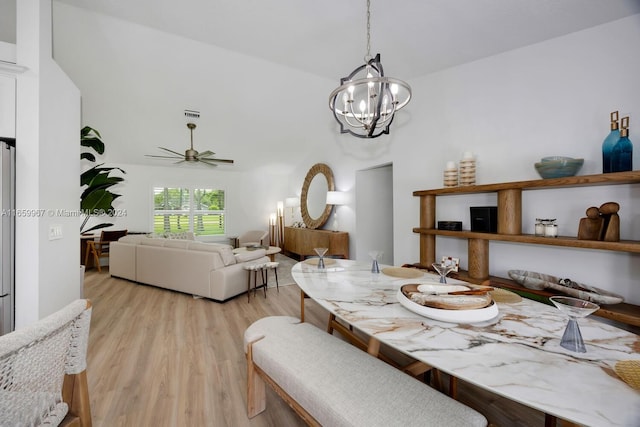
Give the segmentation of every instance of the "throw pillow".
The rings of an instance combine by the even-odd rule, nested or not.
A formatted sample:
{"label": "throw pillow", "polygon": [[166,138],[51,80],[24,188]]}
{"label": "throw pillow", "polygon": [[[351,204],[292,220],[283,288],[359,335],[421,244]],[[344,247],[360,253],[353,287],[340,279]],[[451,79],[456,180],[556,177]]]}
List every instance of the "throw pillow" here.
{"label": "throw pillow", "polygon": [[236,262],[236,258],[232,251],[233,250],[229,247],[224,247],[224,246],[219,248],[219,252],[222,258],[225,265],[225,266],[235,264]]}

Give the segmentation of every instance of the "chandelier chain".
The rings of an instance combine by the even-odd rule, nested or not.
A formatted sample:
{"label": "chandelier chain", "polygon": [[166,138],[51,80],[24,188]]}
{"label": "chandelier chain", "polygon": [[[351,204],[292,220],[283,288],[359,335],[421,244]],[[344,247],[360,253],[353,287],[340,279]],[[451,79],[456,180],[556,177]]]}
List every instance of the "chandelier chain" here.
{"label": "chandelier chain", "polygon": [[373,58],[372,57],[370,53],[370,0],[367,0],[367,16],[366,14],[367,22],[366,30],[367,32],[367,43],[366,48],[367,52],[365,58],[365,63],[366,63]]}

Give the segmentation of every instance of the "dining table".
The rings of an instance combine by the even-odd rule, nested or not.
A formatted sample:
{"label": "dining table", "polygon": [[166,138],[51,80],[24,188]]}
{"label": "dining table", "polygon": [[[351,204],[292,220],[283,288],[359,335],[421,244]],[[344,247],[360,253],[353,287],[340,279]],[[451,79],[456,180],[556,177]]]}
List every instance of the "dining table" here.
{"label": "dining table", "polygon": [[[615,368],[617,361],[640,360],[640,336],[591,317],[580,318],[578,322],[586,347],[585,353],[570,351],[559,345],[569,318],[554,306],[520,297],[504,301],[495,297],[493,303],[497,305],[497,314],[490,319],[477,322],[437,320],[409,309],[400,303],[401,296],[398,291],[404,284],[439,284],[439,276],[418,269],[408,277],[398,274],[398,267],[379,265],[379,273],[373,272],[371,262],[327,258],[324,268],[319,268],[317,260],[310,259],[294,264],[291,275],[305,296],[309,297],[342,322],[366,336],[371,341],[381,343],[453,377],[545,413],[547,422],[556,418],[586,426],[640,426],[640,392],[629,385],[616,374]],[[471,285],[459,280],[446,278],[448,284]]]}

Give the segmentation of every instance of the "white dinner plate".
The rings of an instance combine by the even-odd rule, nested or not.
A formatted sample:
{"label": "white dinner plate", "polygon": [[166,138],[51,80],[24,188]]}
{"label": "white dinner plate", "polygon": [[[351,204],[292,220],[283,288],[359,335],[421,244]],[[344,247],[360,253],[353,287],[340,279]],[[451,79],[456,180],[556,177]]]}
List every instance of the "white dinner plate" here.
{"label": "white dinner plate", "polygon": [[497,304],[493,302],[488,306],[484,308],[467,310],[454,310],[440,309],[423,306],[412,301],[405,296],[400,288],[397,293],[397,298],[402,306],[411,311],[422,316],[436,320],[454,323],[475,323],[487,321],[496,317],[499,313]]}

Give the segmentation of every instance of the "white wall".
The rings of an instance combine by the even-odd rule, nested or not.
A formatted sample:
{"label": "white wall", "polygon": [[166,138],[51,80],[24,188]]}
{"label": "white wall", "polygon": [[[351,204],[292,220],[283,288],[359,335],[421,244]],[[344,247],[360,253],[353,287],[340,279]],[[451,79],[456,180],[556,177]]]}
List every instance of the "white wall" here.
{"label": "white wall", "polygon": [[[17,29],[17,64],[28,67],[28,71],[17,76],[16,128],[16,211],[32,212],[36,209],[44,209],[43,214],[36,216],[17,216],[16,221],[16,327],[24,326],[59,309],[80,296],[79,277],[79,247],[78,238],[79,222],[77,218],[59,217],[51,213],[58,209],[77,210],[78,206],[80,104],[78,90],[51,59],[51,0],[25,0],[18,3]],[[61,226],[63,239],[48,241],[48,230],[53,225]]]}
{"label": "white wall", "polygon": [[[459,160],[467,149],[477,154],[477,182],[481,184],[539,178],[532,165],[541,157],[551,155],[583,157],[585,162],[580,174],[601,173],[601,145],[609,130],[609,113],[618,109],[622,116],[631,116],[631,140],[636,142],[635,170],[639,169],[638,142],[640,138],[640,81],[637,77],[640,66],[640,55],[626,47],[640,43],[640,14],[618,21],[430,75],[413,83],[414,100],[409,106],[413,120],[403,130],[403,143],[394,145],[397,155],[394,159],[396,215],[396,260],[418,260],[418,238],[407,230],[418,225],[419,199],[411,196],[411,191],[442,187],[442,172],[447,160]],[[553,274],[618,292],[636,304],[640,303],[640,289],[637,278],[640,273],[640,255],[491,242],[491,273],[505,277],[508,269],[523,269]],[[579,220],[589,206],[597,206],[608,201],[618,201],[621,206],[621,234],[623,239],[640,239],[640,187],[636,186],[605,187],[527,192],[523,196],[523,232],[532,233],[535,217],[557,218],[561,235],[576,235]],[[478,195],[438,198],[437,220],[460,220],[469,228],[469,207],[495,203],[495,196]],[[466,268],[466,243],[455,239],[438,238],[436,257],[447,254],[459,256]]]}
{"label": "white wall", "polygon": [[[635,120],[640,119],[639,82],[640,56],[629,47],[640,41],[640,14],[628,18],[409,81],[414,91],[411,103],[396,116],[390,135],[367,141],[340,134],[326,105],[327,96],[340,79],[328,80],[185,39],[56,3],[55,57],[83,92],[83,122],[100,129],[107,143],[107,160],[128,170],[122,203],[128,210],[128,228],[142,227],[149,216],[149,191],[154,182],[182,178],[190,182],[213,179],[224,183],[230,195],[240,194],[242,202],[230,201],[231,216],[241,219],[233,224],[233,234],[241,231],[236,224],[263,224],[277,201],[298,194],[306,172],[316,162],[326,163],[333,169],[337,190],[353,192],[356,171],[387,163],[394,164],[394,248],[396,265],[419,261],[418,236],[411,231],[419,224],[419,204],[412,191],[442,187],[442,172],[447,160],[459,160],[465,150],[478,154],[478,184],[538,178],[532,164],[543,155],[566,155],[586,158],[581,174],[600,173],[600,144],[608,132],[609,113],[614,110],[631,117],[631,140],[640,141]],[[491,272],[505,276],[508,269],[526,269],[560,275],[619,292],[635,303],[640,303],[638,255],[500,243],[491,243]],[[532,230],[534,217],[557,217],[561,234],[576,235],[578,222],[587,207],[614,200],[621,204],[622,237],[640,240],[639,195],[638,185],[534,192],[525,194],[523,222],[525,233]],[[138,142],[149,138],[163,146],[183,143],[187,137],[180,116],[184,108],[199,108],[203,113],[195,141],[206,141],[218,154],[239,160],[236,174],[220,170],[208,173],[148,165]],[[495,203],[490,195],[439,199],[437,219],[462,220],[468,228],[468,206]],[[340,229],[350,232],[351,252],[355,258],[356,221],[367,213],[356,211],[353,196],[351,205],[340,207]],[[466,266],[466,242],[438,237],[437,255],[455,255]]]}

